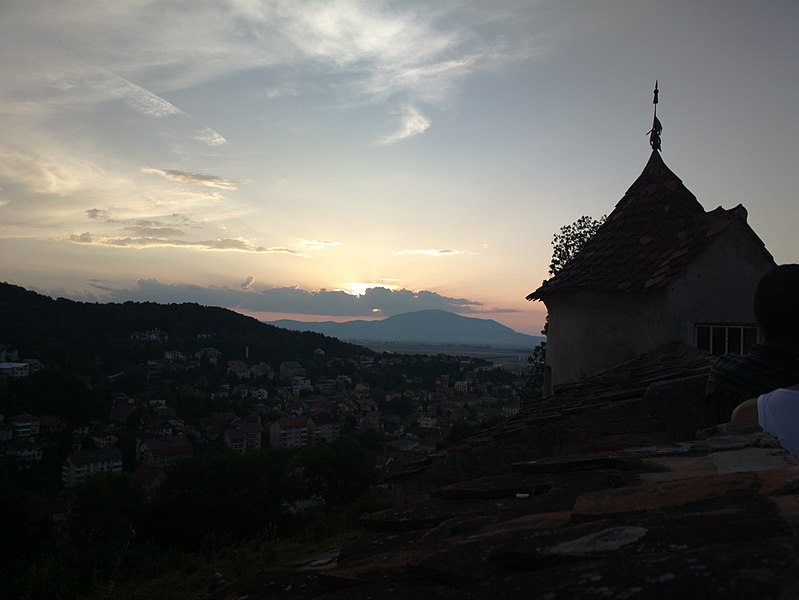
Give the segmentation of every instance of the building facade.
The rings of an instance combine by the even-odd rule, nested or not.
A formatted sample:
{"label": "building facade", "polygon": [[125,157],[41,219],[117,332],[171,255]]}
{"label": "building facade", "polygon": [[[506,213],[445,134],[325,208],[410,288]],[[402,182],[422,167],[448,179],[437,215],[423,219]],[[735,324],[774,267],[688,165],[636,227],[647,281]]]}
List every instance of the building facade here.
{"label": "building facade", "polygon": [[594,236],[565,267],[526,298],[545,302],[549,315],[545,370],[545,395],[550,395],[558,385],[574,383],[671,342],[680,342],[719,354],[746,351],[757,339],[752,303],[754,290],[761,276],[776,264],[763,243],[747,223],[747,213],[743,206],[706,212],[680,179],[665,165],[658,150],[654,150],[645,168]]}
{"label": "building facade", "polygon": [[193,447],[190,441],[184,436],[172,436],[174,437],[156,438],[145,440],[139,443],[137,451],[138,460],[143,464],[155,467],[169,467],[184,459],[189,458],[193,455]]}
{"label": "building facade", "polygon": [[276,420],[270,424],[269,431],[269,439],[270,447],[274,448],[281,447],[299,447],[313,445],[315,440],[315,424],[312,419],[303,417],[284,417]]}
{"label": "building facade", "polygon": [[122,471],[122,454],[118,447],[98,450],[81,451],[70,454],[62,466],[62,484],[69,488],[74,487],[77,483],[94,474],[104,472],[117,473]]}

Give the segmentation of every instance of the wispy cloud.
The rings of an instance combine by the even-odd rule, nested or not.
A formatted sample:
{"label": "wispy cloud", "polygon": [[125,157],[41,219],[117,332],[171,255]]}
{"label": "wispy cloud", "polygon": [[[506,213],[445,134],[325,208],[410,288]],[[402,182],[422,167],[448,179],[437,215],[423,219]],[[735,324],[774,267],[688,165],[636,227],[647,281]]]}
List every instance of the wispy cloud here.
{"label": "wispy cloud", "polygon": [[140,226],[129,226],[122,229],[123,230],[138,238],[146,238],[150,239],[155,238],[168,238],[181,237],[185,235],[185,232],[179,229],[164,227]]}
{"label": "wispy cloud", "polygon": [[436,257],[456,256],[460,255],[477,254],[473,251],[469,251],[449,249],[408,249],[394,252],[393,256],[414,255],[418,255]]}
{"label": "wispy cloud", "polygon": [[[298,251],[285,247],[266,247],[257,245],[243,238],[226,238],[211,240],[199,240],[195,241],[173,238],[150,236],[145,235],[136,237],[130,236],[125,237],[93,234],[89,232],[78,234],[72,234],[69,238],[73,243],[101,246],[141,249],[145,248],[172,247],[198,250],[221,251],[236,251],[254,253],[273,253],[288,254],[300,257],[306,256]],[[139,228],[144,234],[149,230],[145,228]],[[181,234],[183,233],[173,229],[173,233]]]}
{"label": "wispy cloud", "polygon": [[136,228],[156,228],[182,226],[188,226],[193,225],[192,219],[186,215],[176,213],[172,213],[167,215],[155,215],[149,218],[119,218],[112,216],[111,211],[104,209],[92,208],[86,210],[85,213],[89,219],[106,223],[123,225],[127,229],[132,230]]}
{"label": "wispy cloud", "polygon": [[223,199],[224,195],[219,192],[215,192],[208,190],[199,190],[179,189],[174,191],[175,195],[183,199],[203,201],[214,201]]}
{"label": "wispy cloud", "polygon": [[[197,232],[205,227],[205,223],[199,223],[187,215],[178,213],[158,214],[146,218],[138,217],[119,217],[108,210],[95,207],[84,211],[88,220],[93,222],[92,228],[99,231],[95,231],[72,234],[66,237],[74,243],[90,245],[138,249],[145,248],[168,247],[196,250],[236,251],[253,253],[284,254],[304,258],[312,258],[312,253],[342,246],[341,242],[329,240],[313,240],[298,238],[295,243],[288,246],[268,246],[260,245],[241,236],[230,236],[212,239],[187,239],[187,230],[197,237]],[[223,230],[228,228],[224,226],[219,227]]]}
{"label": "wispy cloud", "polygon": [[215,175],[211,175],[187,172],[178,170],[147,167],[141,167],[141,173],[157,174],[167,179],[181,183],[195,184],[213,188],[228,190],[236,190],[238,185],[236,181],[224,179]]}
{"label": "wispy cloud", "polygon": [[227,140],[219,133],[209,127],[204,127],[198,134],[194,136],[195,140],[210,146],[219,146],[227,144]]}
{"label": "wispy cloud", "polygon": [[120,98],[129,106],[143,115],[155,118],[161,118],[169,116],[182,115],[187,116],[184,112],[170,102],[147,89],[125,78],[105,70],[97,80],[86,82],[96,87],[103,86],[111,96]]}
{"label": "wispy cloud", "polygon": [[[156,119],[172,116],[189,116],[180,109],[164,98],[144,87],[96,63],[86,64],[75,62],[73,57],[65,56],[54,59],[62,65],[61,72],[53,71],[48,74],[46,80],[50,93],[45,96],[50,109],[73,105],[85,105],[118,100],[142,115]],[[97,57],[102,61],[104,56]],[[62,61],[70,61],[67,65]]]}
{"label": "wispy cloud", "polygon": [[[325,73],[321,87],[330,91],[325,100],[345,106],[355,103],[429,104],[446,107],[465,79],[479,71],[494,70],[541,51],[524,18],[535,12],[479,3],[441,2],[432,3],[364,2],[353,0],[275,0],[264,4],[240,0],[174,5],[152,1],[144,11],[139,4],[109,4],[103,0],[88,0],[58,11],[48,4],[25,3],[4,12],[6,27],[0,26],[0,56],[12,57],[4,85],[8,101],[4,106],[19,113],[55,109],[66,104],[88,104],[116,98],[147,117],[187,116],[184,111],[166,98],[170,92],[205,85],[236,73],[267,69],[281,73],[280,81],[263,90],[264,98],[302,95],[310,73]],[[194,138],[209,145],[223,144],[224,136],[205,130]],[[38,90],[39,105],[24,101],[33,89]],[[27,47],[24,57],[13,49]],[[500,20],[503,24],[501,36],[496,34]]]}
{"label": "wispy cloud", "polygon": [[271,100],[284,97],[295,97],[301,95],[301,88],[299,83],[287,83],[279,85],[267,87],[260,92],[259,97],[264,99]]}
{"label": "wispy cloud", "polygon": [[330,248],[338,247],[342,246],[342,243],[337,241],[314,240],[298,239],[298,246],[310,251],[318,251]]}
{"label": "wispy cloud", "polygon": [[80,173],[87,170],[73,161],[65,160],[58,156],[50,156],[20,148],[0,147],[0,179],[5,179],[13,181],[36,194],[46,194],[65,195],[81,189],[82,185]]}
{"label": "wispy cloud", "polygon": [[253,288],[255,282],[255,278],[252,276],[248,276],[246,279],[240,286],[242,290],[248,290]]}
{"label": "wispy cloud", "polygon": [[431,121],[412,106],[404,106],[401,111],[401,125],[399,130],[381,139],[378,143],[381,145],[388,145],[405,140],[425,132],[431,126]]}

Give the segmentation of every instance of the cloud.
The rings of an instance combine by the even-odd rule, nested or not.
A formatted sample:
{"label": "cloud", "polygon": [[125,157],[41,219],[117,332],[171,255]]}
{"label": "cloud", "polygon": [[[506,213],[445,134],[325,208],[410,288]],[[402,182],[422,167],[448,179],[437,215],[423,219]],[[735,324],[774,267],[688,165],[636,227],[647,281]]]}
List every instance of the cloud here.
{"label": "cloud", "polygon": [[336,241],[312,240],[298,239],[298,245],[303,248],[310,251],[318,251],[335,247],[340,247],[343,243]]}
{"label": "cloud", "polygon": [[259,97],[269,100],[285,97],[295,97],[300,95],[300,87],[298,83],[288,83],[269,87],[264,89],[259,93]]}
{"label": "cloud", "polygon": [[263,246],[239,236],[214,239],[186,240],[187,230],[199,230],[202,226],[188,216],[178,213],[155,215],[149,218],[118,218],[107,210],[95,207],[85,210],[86,217],[95,223],[97,227],[104,227],[99,231],[69,234],[68,239],[74,243],[90,245],[137,249],[163,247],[181,248],[192,250],[236,251],[252,253],[283,254],[304,258],[312,258],[310,253],[341,246],[341,242],[326,240],[311,240],[300,238],[291,247],[283,246]]}
{"label": "cloud", "polygon": [[[146,235],[146,231],[159,231],[154,229],[138,228],[142,234],[137,237],[128,236],[124,237],[93,234],[89,232],[70,235],[69,239],[74,243],[101,246],[141,249],[145,248],[168,247],[215,251],[237,251],[255,253],[277,253],[288,254],[304,258],[304,253],[285,247],[268,247],[258,246],[243,238],[227,238],[212,240],[204,240],[194,241]],[[182,235],[178,230],[172,230]],[[137,228],[124,228],[133,230]]]}
{"label": "cloud", "polygon": [[108,211],[96,208],[92,208],[87,210],[86,211],[87,216],[91,219],[107,221],[110,219],[110,215]]}
{"label": "cloud", "polygon": [[223,199],[224,195],[221,193],[208,190],[194,190],[180,189],[175,191],[175,194],[180,197],[189,200],[195,200],[199,201],[208,200],[214,201]]}
{"label": "cloud", "polygon": [[164,98],[144,87],[112,71],[117,66],[124,69],[123,65],[111,65],[111,69],[96,66],[96,63],[82,64],[69,61],[69,57],[63,56],[54,60],[63,64],[60,74],[55,70],[47,72],[46,81],[50,93],[45,95],[51,109],[75,104],[82,105],[119,100],[135,111],[147,117],[158,119],[171,116],[188,116],[186,113]]}
{"label": "cloud", "polygon": [[88,285],[98,290],[103,301],[123,302],[128,301],[153,301],[161,303],[190,302],[256,312],[264,312],[353,317],[373,316],[377,311],[383,316],[428,309],[439,309],[463,313],[477,313],[482,311],[482,303],[464,298],[447,297],[432,291],[391,290],[383,287],[370,288],[360,295],[349,294],[342,291],[320,290],[307,290],[294,287],[276,287],[255,289],[254,278],[248,277],[239,289],[222,286],[201,286],[189,284],[165,284],[153,279],[139,279],[133,288],[109,290],[110,286],[99,281],[91,281]]}
{"label": "cloud", "polygon": [[165,227],[137,226],[130,226],[128,227],[124,227],[122,230],[140,238],[153,238],[158,237],[162,238],[167,237],[183,237],[185,234],[182,230]]}
{"label": "cloud", "polygon": [[412,106],[404,106],[401,112],[402,114],[401,125],[399,130],[381,139],[378,143],[381,145],[389,145],[415,136],[425,132],[431,126],[431,121]]}
{"label": "cloud", "polygon": [[62,196],[80,189],[81,185],[80,173],[85,170],[86,165],[79,165],[55,156],[42,154],[18,148],[0,147],[0,179],[4,178],[16,182],[36,194],[52,194]]}
{"label": "cloud", "polygon": [[176,228],[176,225],[187,227],[194,224],[190,217],[176,213],[165,215],[158,215],[152,218],[132,218],[122,219],[113,217],[110,211],[97,208],[92,208],[85,211],[87,218],[109,224],[122,225],[121,230],[142,235],[175,235],[180,236],[184,235],[183,231]]}
{"label": "cloud", "polygon": [[227,144],[227,140],[220,134],[209,127],[205,127],[204,129],[194,136],[195,140],[210,146],[218,146]]}
{"label": "cloud", "polygon": [[95,237],[88,232],[85,232],[81,234],[73,234],[70,238],[70,240],[76,243],[85,244],[90,244],[94,243]]}
{"label": "cloud", "polygon": [[145,116],[156,118],[178,115],[187,116],[184,112],[168,101],[147,89],[111,72],[104,72],[105,77],[88,83],[96,87],[105,85],[107,91],[111,96],[121,98],[127,105]]}
{"label": "cloud", "polygon": [[207,187],[229,190],[237,190],[237,182],[224,179],[218,176],[188,172],[170,169],[162,169],[147,167],[142,167],[140,172],[160,175],[167,179],[181,183],[195,184]]}
{"label": "cloud", "polygon": [[[380,103],[392,99],[446,106],[462,80],[478,70],[490,70],[518,59],[527,53],[523,49],[530,34],[520,24],[519,15],[506,15],[507,11],[492,5],[490,9],[462,3],[418,3],[362,2],[339,0],[300,3],[285,0],[275,3],[275,13],[281,16],[279,40],[282,47],[276,57],[295,57],[294,62],[326,65],[326,71],[338,75],[332,82],[334,88],[347,102]],[[502,20],[516,28],[514,36],[505,29],[504,40],[491,39],[484,25]]]}
{"label": "cloud", "polygon": [[411,255],[418,255],[435,257],[454,256],[470,254],[475,254],[475,252],[469,251],[449,249],[415,249],[413,250],[401,250],[393,253],[394,256]]}
{"label": "cloud", "polygon": [[[245,0],[181,3],[149,2],[145,11],[138,3],[108,3],[103,0],[87,0],[60,11],[47,3],[23,3],[5,10],[0,30],[0,71],[6,63],[6,109],[27,113],[118,98],[143,115],[156,118],[187,114],[164,97],[172,91],[196,88],[239,73],[268,70],[274,83],[262,93],[268,98],[298,95],[309,89],[327,88],[326,101],[347,105],[354,102],[377,103],[388,101],[446,105],[465,79],[475,72],[492,70],[541,52],[541,41],[531,33],[538,10],[523,2],[488,4],[480,2],[362,2],[354,0],[277,0],[261,3]],[[308,88],[309,73],[325,75]],[[202,143],[218,143],[217,137],[200,135]],[[44,102],[30,102],[31,90]],[[14,50],[26,47],[24,56]]]}

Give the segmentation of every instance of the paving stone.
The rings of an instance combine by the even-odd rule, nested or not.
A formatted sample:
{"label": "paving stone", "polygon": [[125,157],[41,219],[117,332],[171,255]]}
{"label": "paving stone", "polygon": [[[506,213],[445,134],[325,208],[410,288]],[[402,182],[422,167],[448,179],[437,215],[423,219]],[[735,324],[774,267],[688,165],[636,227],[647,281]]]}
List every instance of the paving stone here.
{"label": "paving stone", "polygon": [[656,483],[647,483],[634,487],[586,493],[578,497],[573,512],[574,519],[597,519],[643,511],[666,510],[725,497],[733,497],[738,498],[750,496],[756,492],[760,482],[753,473],[735,473],[737,474],[719,475],[703,478],[701,485],[697,485],[694,480],[686,479]]}

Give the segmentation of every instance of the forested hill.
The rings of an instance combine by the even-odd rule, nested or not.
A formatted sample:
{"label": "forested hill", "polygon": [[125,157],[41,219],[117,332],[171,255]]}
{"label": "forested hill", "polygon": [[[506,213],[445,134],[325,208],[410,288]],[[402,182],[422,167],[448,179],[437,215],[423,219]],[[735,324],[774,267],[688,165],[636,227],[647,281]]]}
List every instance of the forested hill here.
{"label": "forested hill", "polygon": [[61,298],[55,299],[0,281],[0,343],[18,348],[20,358],[29,357],[48,362],[78,359],[109,360],[131,358],[131,333],[158,329],[168,334],[168,341],[160,344],[173,350],[192,353],[205,346],[213,346],[229,358],[243,358],[247,347],[250,360],[278,363],[285,360],[306,360],[318,354],[317,349],[323,350],[328,358],[337,357],[344,358],[372,353],[367,349],[316,333],[288,331],[223,308],[202,306],[193,303],[175,304],[159,304],[150,302],[100,303],[79,302]]}

